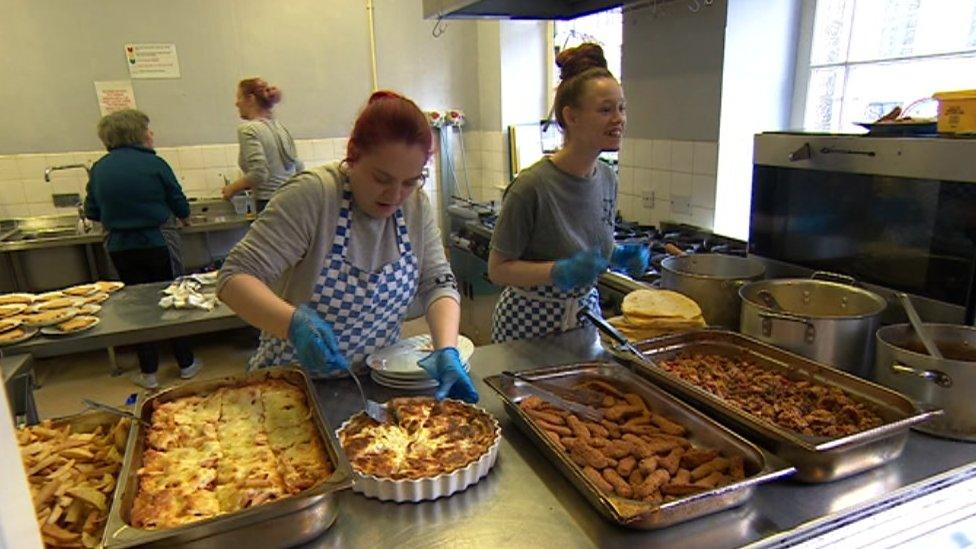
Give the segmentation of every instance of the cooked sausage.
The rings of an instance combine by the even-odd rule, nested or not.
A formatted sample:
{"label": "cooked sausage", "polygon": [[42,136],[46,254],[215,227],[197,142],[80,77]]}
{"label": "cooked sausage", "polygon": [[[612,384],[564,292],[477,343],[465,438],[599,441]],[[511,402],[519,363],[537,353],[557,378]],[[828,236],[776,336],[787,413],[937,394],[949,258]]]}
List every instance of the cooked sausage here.
{"label": "cooked sausage", "polygon": [[649,475],[658,469],[658,460],[655,456],[651,456],[640,460],[638,464],[638,468],[641,473],[645,475]]}
{"label": "cooked sausage", "polygon": [[611,484],[612,484],[616,493],[622,497],[629,498],[633,496],[633,490],[629,484],[621,477],[615,469],[611,468],[603,469],[603,477]]}
{"label": "cooked sausage", "polygon": [[681,459],[681,466],[691,470],[719,456],[718,450],[695,448],[685,453]]}
{"label": "cooked sausage", "polygon": [[691,484],[691,473],[688,469],[680,468],[672,479],[671,482],[675,484]]}
{"label": "cooked sausage", "polygon": [[604,454],[611,458],[618,459],[628,456],[634,451],[633,444],[632,442],[625,440],[613,440],[604,450]]}
{"label": "cooked sausage", "polygon": [[584,475],[592,482],[596,485],[599,491],[609,494],[613,493],[614,489],[613,485],[606,481],[600,472],[592,467],[586,465],[583,469]]}
{"label": "cooked sausage", "polygon": [[579,438],[586,439],[591,438],[591,433],[579,418],[574,415],[569,415],[565,420],[575,436]]}
{"label": "cooked sausage", "polygon": [[[584,441],[577,438],[577,439],[570,449],[571,458],[575,455],[582,459],[584,463],[598,470],[601,470],[611,465],[611,460],[597,449],[592,447]],[[578,463],[578,460],[574,458],[574,461]]]}
{"label": "cooked sausage", "polygon": [[689,495],[704,491],[708,488],[692,484],[668,484],[660,488],[661,492],[666,495],[679,496]]}
{"label": "cooked sausage", "polygon": [[561,442],[560,438],[560,434],[553,431],[547,430],[543,430],[546,435],[556,446],[565,451],[565,445]]}
{"label": "cooked sausage", "polygon": [[593,437],[598,437],[609,438],[610,434],[609,430],[604,426],[594,422],[590,421],[584,421],[583,423]]}
{"label": "cooked sausage", "polygon": [[573,436],[573,431],[567,427],[563,425],[559,425],[537,419],[536,423],[544,430],[550,431],[558,433],[563,436]]}
{"label": "cooked sausage", "polygon": [[525,411],[535,419],[547,422],[547,423],[555,425],[565,425],[565,420],[558,414],[547,411],[543,411],[538,409],[529,409]]}
{"label": "cooked sausage", "polygon": [[667,470],[669,474],[674,475],[678,470],[680,462],[680,458],[683,453],[683,448],[675,448],[664,458],[659,460],[659,466]]}
{"label": "cooked sausage", "polygon": [[636,467],[637,463],[636,459],[631,456],[627,456],[620,459],[617,468],[617,470],[620,475],[625,478],[629,477]]}
{"label": "cooked sausage", "polygon": [[644,478],[643,482],[638,488],[636,492],[637,497],[642,499],[654,493],[670,479],[670,475],[665,469],[658,469]]}
{"label": "cooked sausage", "polygon": [[658,414],[653,414],[651,417],[651,421],[656,425],[664,432],[671,435],[682,435],[686,433],[686,429],[682,426]]}
{"label": "cooked sausage", "polygon": [[694,469],[691,473],[692,479],[697,480],[704,478],[715,472],[721,472],[727,469],[730,463],[728,459],[720,457],[718,457]]}
{"label": "cooked sausage", "polygon": [[730,459],[729,476],[735,481],[741,480],[745,478],[744,463],[742,456],[735,456]]}

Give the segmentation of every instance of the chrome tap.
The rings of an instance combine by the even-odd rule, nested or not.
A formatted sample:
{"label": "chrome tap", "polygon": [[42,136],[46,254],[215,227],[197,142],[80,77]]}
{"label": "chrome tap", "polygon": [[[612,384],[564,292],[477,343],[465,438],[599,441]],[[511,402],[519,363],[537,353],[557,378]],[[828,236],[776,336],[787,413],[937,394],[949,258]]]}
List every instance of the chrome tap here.
{"label": "chrome tap", "polygon": [[51,182],[51,173],[55,171],[71,169],[84,169],[90,178],[90,170],[87,164],[80,163],[82,164],[72,164],[48,167],[44,170],[44,178],[46,182]]}

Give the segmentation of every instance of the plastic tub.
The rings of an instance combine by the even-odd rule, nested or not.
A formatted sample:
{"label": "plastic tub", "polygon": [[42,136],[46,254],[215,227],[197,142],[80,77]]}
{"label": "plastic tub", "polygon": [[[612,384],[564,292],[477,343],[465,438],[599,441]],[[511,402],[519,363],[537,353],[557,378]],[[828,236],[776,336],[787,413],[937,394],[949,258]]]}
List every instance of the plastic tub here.
{"label": "plastic tub", "polygon": [[939,133],[971,133],[976,132],[976,90],[960,90],[962,91],[941,92],[935,93],[932,97],[939,101],[937,129]]}

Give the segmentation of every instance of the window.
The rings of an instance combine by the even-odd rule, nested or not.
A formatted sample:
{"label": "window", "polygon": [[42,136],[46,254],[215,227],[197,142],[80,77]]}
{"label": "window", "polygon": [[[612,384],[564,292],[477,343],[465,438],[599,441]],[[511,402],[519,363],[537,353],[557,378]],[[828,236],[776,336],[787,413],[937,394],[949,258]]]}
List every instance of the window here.
{"label": "window", "polygon": [[[608,68],[619,80],[620,76],[622,55],[622,12],[620,8],[592,14],[567,21],[557,20],[554,24],[554,49],[556,54],[566,48],[573,47],[585,42],[594,42],[601,45],[608,63]],[[555,67],[553,58],[553,68],[555,79],[553,87],[558,84],[558,68]]]}
{"label": "window", "polygon": [[861,129],[854,123],[875,120],[896,106],[907,107],[915,103],[907,114],[914,117],[935,116],[935,101],[924,101],[935,92],[975,88],[976,79],[976,0],[817,0],[813,20],[808,69],[799,75],[798,83],[806,92],[804,100],[793,108],[799,108],[803,127],[807,131],[856,132]]}

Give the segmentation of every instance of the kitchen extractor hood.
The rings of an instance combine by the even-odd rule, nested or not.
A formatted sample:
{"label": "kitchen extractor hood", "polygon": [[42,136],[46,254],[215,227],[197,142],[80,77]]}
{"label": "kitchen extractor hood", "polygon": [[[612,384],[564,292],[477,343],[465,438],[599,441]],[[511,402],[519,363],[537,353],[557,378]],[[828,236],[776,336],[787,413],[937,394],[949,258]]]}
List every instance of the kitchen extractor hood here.
{"label": "kitchen extractor hood", "polygon": [[622,6],[625,2],[621,0],[423,0],[424,17],[428,19],[444,18],[449,19],[474,19],[478,18],[489,19],[571,19],[581,16]]}

